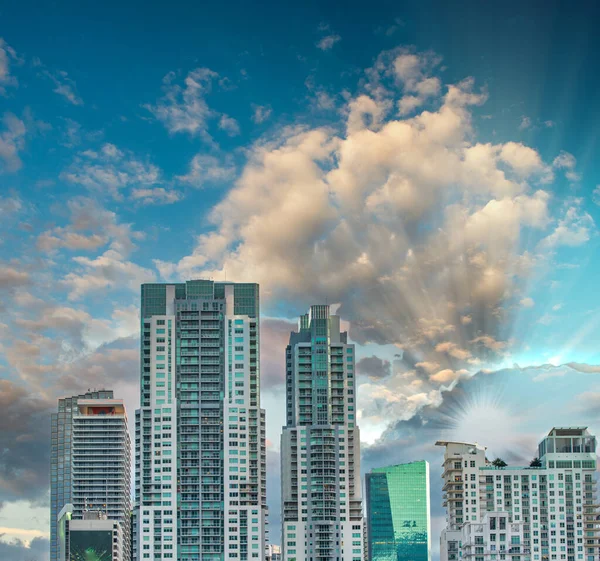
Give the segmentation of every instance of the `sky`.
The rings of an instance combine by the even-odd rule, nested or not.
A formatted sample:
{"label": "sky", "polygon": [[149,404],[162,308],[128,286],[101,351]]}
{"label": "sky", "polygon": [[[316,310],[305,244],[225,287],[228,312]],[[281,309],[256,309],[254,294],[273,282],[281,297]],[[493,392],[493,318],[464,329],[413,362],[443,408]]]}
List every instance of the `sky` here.
{"label": "sky", "polygon": [[279,437],[283,420],[284,349],[298,316],[314,303],[331,303],[356,346],[363,472],[384,464],[425,459],[431,462],[433,557],[439,557],[439,532],[443,524],[440,481],[442,450],[433,445],[439,438],[477,441],[512,464],[531,461],[540,438],[555,425],[585,425],[598,434],[600,405],[600,305],[596,297],[600,212],[600,104],[598,4],[590,2],[283,2],[88,2],[0,2],[0,558],[9,561],[48,560],[49,416],[58,398],[101,386],[124,398],[131,418],[138,402],[139,284],[202,278],[261,283],[262,402],[267,411],[268,493],[273,543],[279,530]]}

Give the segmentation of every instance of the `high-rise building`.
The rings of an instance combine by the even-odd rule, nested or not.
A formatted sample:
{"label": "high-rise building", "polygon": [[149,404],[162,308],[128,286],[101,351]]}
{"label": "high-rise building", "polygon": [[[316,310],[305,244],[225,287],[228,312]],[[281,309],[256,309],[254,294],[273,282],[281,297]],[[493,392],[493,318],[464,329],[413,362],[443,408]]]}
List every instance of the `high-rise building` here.
{"label": "high-rise building", "polygon": [[366,475],[365,484],[367,539],[367,561],[431,561],[430,524],[430,501],[429,464],[425,461],[415,462],[374,469]]}
{"label": "high-rise building", "polygon": [[286,352],[286,423],[281,438],[282,498],[283,530],[282,539],[283,559],[287,561],[361,561],[363,557],[363,526],[360,469],[360,437],[356,419],[356,397],[354,345],[348,343],[346,332],[340,332],[340,318],[329,313],[329,305],[316,305],[300,318],[298,332],[292,332]]}
{"label": "high-rise building", "polygon": [[259,288],[257,284],[248,284],[196,280],[177,284],[144,284],[141,291],[141,407],[136,413],[136,492],[134,553],[136,560],[223,561],[263,561],[265,553],[266,479],[265,416],[260,407],[259,317]]}
{"label": "high-rise building", "polygon": [[443,474],[444,505],[446,509],[446,527],[441,533],[440,554],[441,561],[569,561],[597,561],[599,546],[597,534],[600,530],[595,478],[597,465],[595,437],[588,432],[586,427],[555,427],[539,444],[537,465],[518,467],[495,465],[486,459],[485,448],[477,444],[443,441],[436,444],[445,447]]}
{"label": "high-rise building", "polygon": [[113,392],[109,390],[91,391],[84,394],[59,399],[57,412],[52,414],[51,419],[51,503],[50,526],[50,561],[58,561],[58,534],[57,530],[58,516],[63,507],[72,502],[72,445],[73,417],[78,411],[77,404],[79,399],[109,399],[113,398]]}
{"label": "high-rise building", "polygon": [[126,411],[122,399],[79,399],[73,421],[72,444],[72,487],[73,521],[89,519],[89,511],[102,512],[107,522],[118,523],[121,531],[121,546],[113,557],[113,561],[129,561],[131,552],[130,546],[131,500],[131,446],[128,428]]}

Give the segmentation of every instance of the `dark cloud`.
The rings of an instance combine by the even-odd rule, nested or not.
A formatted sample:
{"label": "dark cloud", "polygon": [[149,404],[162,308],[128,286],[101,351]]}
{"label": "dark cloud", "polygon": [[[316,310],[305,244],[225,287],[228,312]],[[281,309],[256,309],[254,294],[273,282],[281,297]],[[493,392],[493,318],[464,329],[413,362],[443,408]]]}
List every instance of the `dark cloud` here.
{"label": "dark cloud", "polygon": [[111,389],[117,384],[133,384],[139,381],[139,337],[132,336],[118,339],[101,346],[94,352],[76,361],[59,365],[56,370],[56,376],[53,380],[55,390],[59,395],[66,394],[72,395],[95,388]]}
{"label": "dark cloud", "polygon": [[370,357],[364,357],[357,362],[356,367],[358,374],[362,374],[374,379],[380,379],[388,376],[391,372],[391,365],[389,361],[378,357],[374,355]]}
{"label": "dark cloud", "polygon": [[48,561],[49,557],[49,551],[50,547],[48,539],[36,537],[32,539],[28,547],[24,542],[17,540],[7,543],[0,540],[0,558],[3,561]]}
{"label": "dark cloud", "polygon": [[46,389],[44,395],[31,393],[24,387],[7,380],[0,380],[0,500],[8,501],[27,500],[37,504],[45,504],[49,482],[50,446],[50,414],[57,410],[57,398],[78,394],[91,389],[109,389],[124,388],[136,384],[139,376],[139,340],[135,337],[120,339],[100,347],[93,353],[73,362],[55,364],[46,374]]}
{"label": "dark cloud", "polygon": [[49,485],[50,441],[50,415],[53,404],[49,399],[30,395],[27,390],[7,380],[0,380],[0,501],[30,500],[35,503],[44,503]]}

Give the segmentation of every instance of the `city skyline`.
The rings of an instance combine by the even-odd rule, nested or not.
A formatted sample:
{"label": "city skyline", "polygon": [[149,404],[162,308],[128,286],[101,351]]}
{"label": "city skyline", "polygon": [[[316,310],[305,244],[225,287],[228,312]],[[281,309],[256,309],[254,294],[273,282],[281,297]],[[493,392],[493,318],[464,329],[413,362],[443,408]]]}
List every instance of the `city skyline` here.
{"label": "city skyline", "polygon": [[67,0],[0,2],[0,447],[0,559],[47,561],[50,535],[52,429],[50,419],[59,399],[104,387],[124,400],[134,441],[134,411],[140,407],[140,284],[179,284],[195,279],[260,285],[261,408],[266,410],[267,498],[272,542],[280,529],[280,433],[285,424],[286,345],[299,317],[312,305],[329,305],[355,350],[356,422],[360,427],[361,471],[421,459],[430,463],[432,561],[439,559],[438,536],[444,525],[437,440],[489,443],[489,452],[512,464],[529,462],[537,444],[551,426],[585,426],[600,435],[600,315],[595,297],[599,263],[600,179],[597,112],[600,4],[559,0],[492,3],[475,2],[346,2],[263,3],[260,7],[236,0],[225,4],[128,0],[95,5]]}

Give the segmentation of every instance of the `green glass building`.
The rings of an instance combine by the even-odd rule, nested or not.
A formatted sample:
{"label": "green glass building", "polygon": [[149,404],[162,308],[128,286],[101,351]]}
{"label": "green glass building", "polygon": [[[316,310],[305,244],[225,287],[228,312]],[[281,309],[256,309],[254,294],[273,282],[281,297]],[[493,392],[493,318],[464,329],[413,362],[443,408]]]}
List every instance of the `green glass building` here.
{"label": "green glass building", "polygon": [[367,561],[431,561],[430,532],[430,502],[429,465],[425,460],[411,463],[373,469],[366,477],[367,539]]}

